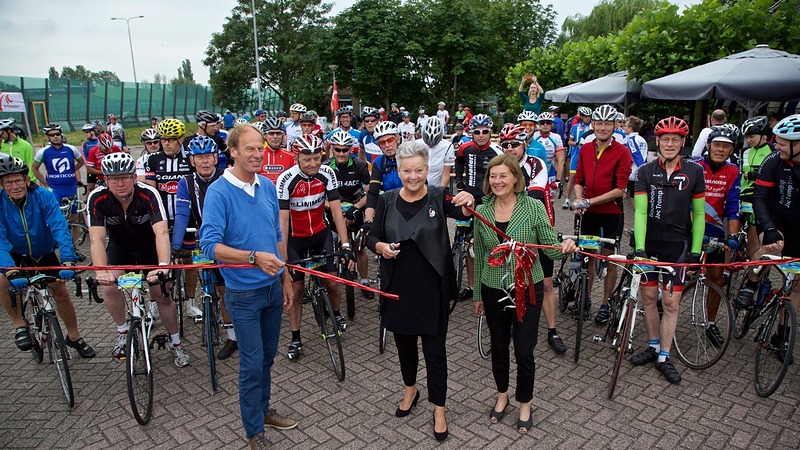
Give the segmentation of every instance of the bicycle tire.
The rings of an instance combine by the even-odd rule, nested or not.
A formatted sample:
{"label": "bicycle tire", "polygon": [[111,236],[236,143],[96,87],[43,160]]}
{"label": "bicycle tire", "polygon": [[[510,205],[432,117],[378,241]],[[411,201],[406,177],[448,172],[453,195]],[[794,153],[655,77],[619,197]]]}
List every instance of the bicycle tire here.
{"label": "bicycle tire", "polygon": [[488,324],[486,324],[485,314],[481,314],[478,319],[477,326],[477,343],[478,349],[480,356],[484,359],[488,359],[491,355],[491,349],[489,329]]}
{"label": "bicycle tire", "polygon": [[[737,306],[733,306],[734,327],[733,332],[733,338],[740,339],[747,335],[753,324],[755,318],[753,305],[743,308]],[[750,270],[750,267],[745,267],[738,271],[736,277],[732,274],[731,278],[728,285],[729,299],[734,298],[738,293],[745,281]]]}
{"label": "bicycle tire", "polygon": [[577,364],[579,360],[584,318],[587,298],[588,294],[588,274],[581,272],[578,276],[576,283],[576,305],[577,321],[576,326],[575,349],[574,360]]}
{"label": "bicycle tire", "polygon": [[[37,309],[27,303],[23,303],[22,316],[27,326],[32,345],[30,351],[33,358],[37,363],[41,363],[43,360],[44,352],[41,329],[41,314],[37,314]],[[24,300],[18,297],[16,302],[21,302]],[[37,321],[37,316],[40,318]]]}
{"label": "bicycle tire", "polygon": [[140,425],[147,425],[152,415],[153,393],[153,379],[152,360],[148,343],[144,335],[141,319],[132,319],[130,323],[126,341],[126,379],[128,395],[134,417]]}
{"label": "bicycle tire", "polygon": [[632,332],[631,328],[633,316],[635,313],[635,302],[631,299],[626,299],[627,309],[623,318],[623,324],[621,328],[621,333],[618,337],[619,346],[616,347],[617,353],[614,364],[608,390],[607,399],[612,400],[617,383],[621,366],[626,354],[629,340]]}
{"label": "bicycle tire", "polygon": [[213,306],[213,299],[208,295],[204,295],[203,308],[204,331],[209,371],[209,375],[212,391],[216,393],[218,386],[217,382],[216,367],[215,344],[216,340],[214,335],[218,333],[216,329],[217,319]]}
{"label": "bicycle tire", "polygon": [[562,313],[567,312],[569,301],[568,297],[569,283],[568,270],[566,264],[567,258],[561,260],[560,272],[554,277],[554,284],[558,289],[559,308]]}
{"label": "bicycle tire", "polygon": [[345,378],[345,365],[343,351],[341,341],[341,332],[335,318],[332,306],[326,292],[322,291],[319,294],[319,299],[325,315],[321,329],[322,333],[322,337],[327,347],[334,372],[341,383]]}
{"label": "bicycle tire", "polygon": [[[788,300],[777,303],[769,317],[768,321],[765,321],[759,333],[759,338],[756,350],[754,368],[754,386],[757,394],[761,397],[769,397],[777,390],[784,378],[791,363],[796,332],[796,314],[792,305]],[[776,324],[789,327],[787,348],[783,349],[783,345],[775,346],[772,341],[773,331],[777,332]],[[785,354],[781,360],[780,353],[785,350]],[[773,377],[769,372],[775,372]],[[780,313],[783,308],[783,314]]]}
{"label": "bicycle tire", "polygon": [[[695,370],[702,370],[713,366],[724,354],[729,344],[732,331],[732,312],[730,303],[723,290],[716,284],[701,278],[687,284],[680,299],[676,331],[673,337],[673,346],[678,359],[689,368]],[[707,325],[708,297],[711,290],[719,296],[720,301],[715,322],[723,339],[723,343],[717,347],[707,336],[706,331]]]}
{"label": "bicycle tire", "polygon": [[66,346],[61,328],[57,316],[52,312],[48,312],[45,317],[47,318],[50,337],[47,340],[50,358],[56,369],[61,387],[68,405],[71,409],[74,405],[74,392],[69,369],[69,355]]}
{"label": "bicycle tire", "polygon": [[170,289],[170,295],[177,309],[177,317],[179,328],[179,335],[182,339],[184,336],[184,310],[183,305],[186,298],[185,295],[185,273],[184,269],[178,269],[173,271],[173,280]]}
{"label": "bicycle tire", "polygon": [[[464,274],[466,254],[464,246],[461,242],[456,242],[453,247],[453,256],[456,273],[456,284],[458,292],[460,292]],[[450,300],[449,313],[450,314],[454,311],[459,299],[458,293]]]}
{"label": "bicycle tire", "polygon": [[379,314],[378,318],[379,328],[379,335],[378,339],[379,353],[383,354],[386,348],[387,330],[383,324],[381,315],[380,311],[382,310],[383,300],[382,296],[379,300]]}
{"label": "bicycle tire", "polygon": [[[355,315],[355,292],[354,287],[349,285],[345,285],[345,296],[347,308],[347,314],[348,318],[353,319]],[[345,270],[346,277],[345,278],[349,280],[354,280],[354,273],[347,270]]]}

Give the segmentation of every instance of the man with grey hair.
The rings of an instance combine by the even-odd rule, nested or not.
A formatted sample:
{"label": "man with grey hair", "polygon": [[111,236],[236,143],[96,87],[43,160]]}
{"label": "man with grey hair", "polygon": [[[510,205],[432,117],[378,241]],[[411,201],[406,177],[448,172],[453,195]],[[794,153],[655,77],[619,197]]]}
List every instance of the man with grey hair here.
{"label": "man with grey hair", "polygon": [[706,149],[708,139],[712,131],[712,127],[719,126],[726,123],[726,112],[720,109],[717,109],[712,112],[710,119],[710,126],[703,129],[698,136],[692,152],[692,159],[701,158]]}

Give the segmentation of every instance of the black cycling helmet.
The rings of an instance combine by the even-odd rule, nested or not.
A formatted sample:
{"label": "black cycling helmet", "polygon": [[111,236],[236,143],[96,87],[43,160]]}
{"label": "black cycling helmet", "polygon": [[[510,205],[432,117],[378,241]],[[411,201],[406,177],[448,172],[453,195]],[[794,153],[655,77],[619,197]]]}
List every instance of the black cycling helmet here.
{"label": "black cycling helmet", "polygon": [[6,155],[0,157],[0,178],[4,177],[8,175],[17,174],[21,174],[27,177],[29,173],[29,169],[26,163],[22,159]]}
{"label": "black cycling helmet", "polygon": [[766,116],[757,116],[751,118],[744,121],[741,128],[742,134],[747,135],[768,135],[769,133],[768,120]]}
{"label": "black cycling helmet", "polygon": [[275,117],[267,117],[262,126],[262,132],[265,133],[269,131],[278,131],[285,132],[283,122],[279,118]]}
{"label": "black cycling helmet", "polygon": [[217,114],[211,111],[207,110],[199,110],[196,114],[196,118],[197,122],[204,122],[209,124],[218,122]]}

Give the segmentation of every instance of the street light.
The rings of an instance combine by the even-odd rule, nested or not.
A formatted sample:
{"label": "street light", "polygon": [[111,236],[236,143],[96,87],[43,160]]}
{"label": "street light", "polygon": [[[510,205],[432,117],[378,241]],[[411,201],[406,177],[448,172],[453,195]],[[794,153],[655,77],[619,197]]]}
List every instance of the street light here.
{"label": "street light", "polygon": [[132,43],[130,27],[130,21],[136,19],[145,18],[141,15],[139,16],[135,16],[127,18],[120,18],[112,17],[111,19],[112,21],[119,20],[123,20],[126,22],[129,40],[129,44],[130,48],[133,70],[134,82],[137,83],[137,78]]}
{"label": "street light", "polygon": [[256,78],[256,85],[258,101],[258,108],[262,109],[261,87],[260,82],[260,78],[259,57],[257,36],[256,19],[255,0],[251,0],[253,23],[254,46],[255,52]]}
{"label": "street light", "polygon": [[328,66],[331,70],[333,74],[333,78],[334,86],[336,82],[336,78],[335,73],[339,66],[335,64],[332,64]]}

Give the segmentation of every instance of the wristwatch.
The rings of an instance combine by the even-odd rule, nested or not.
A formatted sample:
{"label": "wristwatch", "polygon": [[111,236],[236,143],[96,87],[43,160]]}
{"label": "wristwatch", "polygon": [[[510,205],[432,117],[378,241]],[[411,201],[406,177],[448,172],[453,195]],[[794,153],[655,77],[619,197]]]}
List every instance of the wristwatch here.
{"label": "wristwatch", "polygon": [[248,256],[248,260],[249,264],[254,265],[256,264],[256,251],[254,250],[250,252]]}

